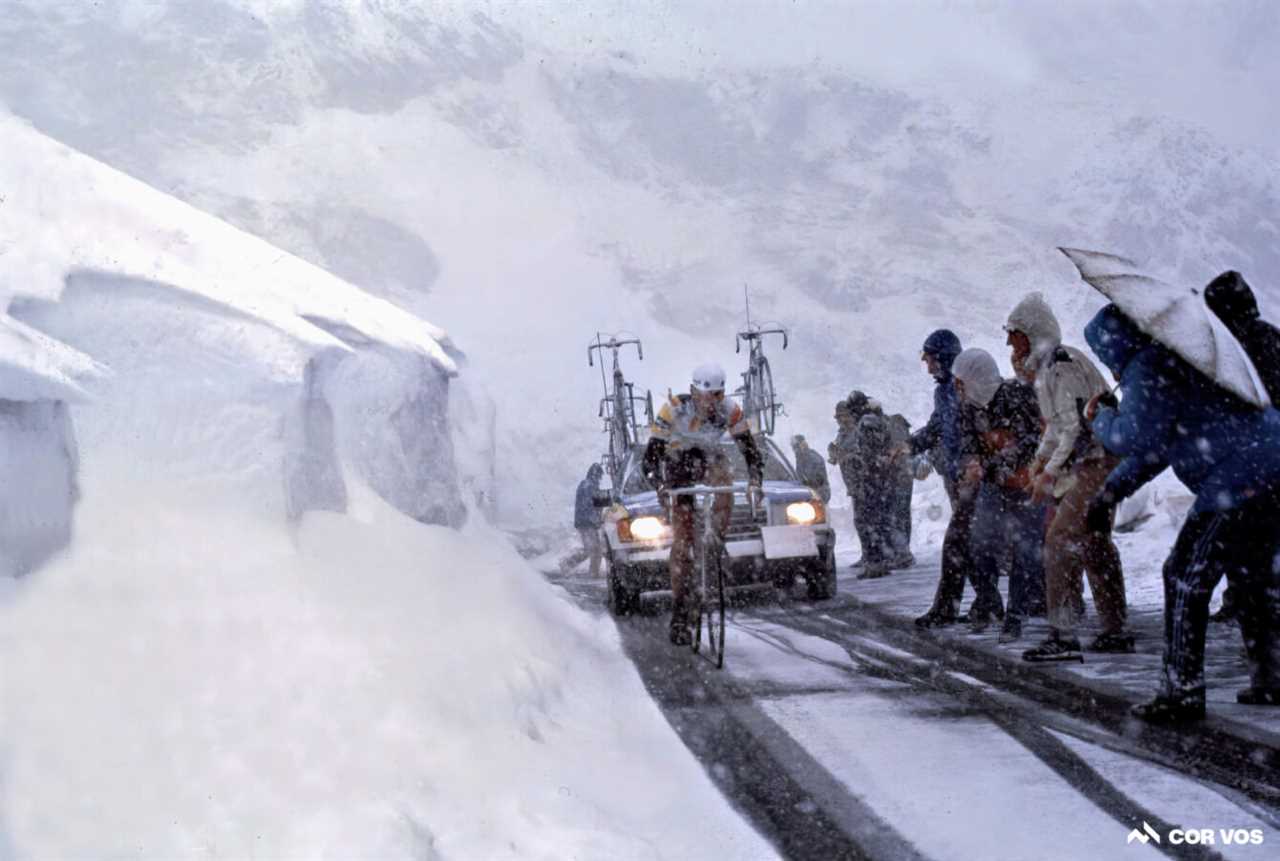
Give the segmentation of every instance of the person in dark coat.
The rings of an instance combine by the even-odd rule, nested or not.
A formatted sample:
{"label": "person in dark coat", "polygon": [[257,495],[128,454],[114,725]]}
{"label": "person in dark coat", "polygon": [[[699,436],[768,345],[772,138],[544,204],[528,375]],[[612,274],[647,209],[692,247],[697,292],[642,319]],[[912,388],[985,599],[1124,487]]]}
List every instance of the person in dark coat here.
{"label": "person in dark coat", "polygon": [[[1254,293],[1243,277],[1236,271],[1225,271],[1208,284],[1204,293],[1206,303],[1241,344],[1252,361],[1273,404],[1280,404],[1280,329],[1262,319]],[[1222,608],[1210,620],[1219,623],[1234,622],[1237,616],[1233,588],[1228,584],[1223,596]]]}
{"label": "person in dark coat", "polygon": [[889,575],[893,546],[893,534],[898,488],[896,479],[898,472],[894,459],[892,431],[889,421],[876,401],[869,401],[858,423],[856,441],[857,460],[862,471],[855,503],[855,516],[859,524],[859,535],[862,543],[864,567],[857,579],[872,579]]}
{"label": "person in dark coat", "polygon": [[792,446],[796,461],[796,469],[800,481],[815,492],[824,504],[829,503],[831,492],[826,466],[820,454],[811,448],[803,435],[798,434],[792,437]]}
{"label": "person in dark coat", "polygon": [[1197,496],[1164,567],[1165,607],[1165,656],[1159,692],[1152,702],[1134,708],[1137,716],[1150,722],[1180,722],[1205,716],[1204,646],[1211,594],[1224,575],[1235,587],[1252,685],[1236,696],[1241,704],[1280,705],[1280,530],[1280,413],[1272,407],[1262,411],[1235,398],[1143,332],[1114,305],[1107,305],[1085,327],[1086,342],[1120,381],[1122,396],[1118,407],[1100,406],[1097,397],[1085,409],[1095,435],[1109,451],[1123,458],[1089,508],[1088,517],[1097,523],[1112,518],[1118,503],[1168,468]]}
{"label": "person in dark coat", "polygon": [[926,425],[911,436],[909,445],[899,450],[899,456],[929,454],[942,476],[951,505],[951,516],[944,539],[940,580],[930,610],[915,621],[921,627],[939,627],[955,623],[958,619],[965,581],[971,578],[973,569],[970,549],[970,533],[975,497],[967,492],[962,494],[959,481],[959,466],[962,458],[963,418],[952,374],[952,365],[962,350],[960,339],[950,330],[940,329],[929,334],[922,347],[921,359],[935,382],[933,411]]}
{"label": "person in dark coat", "polygon": [[1022,623],[1033,607],[1044,602],[1044,574],[1041,536],[1045,514],[1043,507],[1032,500],[1030,474],[1041,436],[1041,416],[1034,388],[1024,382],[1002,379],[994,358],[984,350],[972,349],[963,351],[952,368],[966,415],[965,466],[961,473],[961,484],[977,485],[971,540],[976,598],[969,618],[974,631],[983,631],[1000,612],[999,575],[1007,572],[1009,600],[1000,637],[1002,643],[1021,637]]}
{"label": "person in dark coat", "polygon": [[[863,538],[863,526],[860,522],[857,513],[857,501],[860,491],[862,469],[858,460],[857,443],[857,426],[860,415],[855,413],[846,399],[836,403],[834,415],[838,430],[836,439],[828,446],[828,462],[838,467],[850,501],[854,529],[865,552],[866,542]],[[861,559],[850,567],[856,568],[861,567],[863,563]]]}
{"label": "person in dark coat", "polygon": [[590,559],[590,576],[598,578],[604,550],[603,537],[601,533],[602,518],[601,509],[610,506],[611,500],[609,492],[600,488],[603,472],[602,466],[596,462],[589,467],[586,477],[579,483],[575,496],[574,525],[580,537],[583,546],[560,562],[561,571],[569,572],[584,559]]}

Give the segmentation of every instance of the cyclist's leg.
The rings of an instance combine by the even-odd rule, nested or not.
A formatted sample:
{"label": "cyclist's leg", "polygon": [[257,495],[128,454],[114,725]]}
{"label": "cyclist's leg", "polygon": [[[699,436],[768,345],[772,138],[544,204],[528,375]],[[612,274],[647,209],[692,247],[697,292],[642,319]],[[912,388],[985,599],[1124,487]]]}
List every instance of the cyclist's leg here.
{"label": "cyclist's leg", "polygon": [[[733,503],[733,493],[721,493],[716,495],[713,505],[713,523],[718,537],[723,541],[726,534],[731,520]],[[720,455],[713,461],[708,470],[707,477],[707,483],[712,486],[729,486],[733,484],[733,477],[731,465],[727,457]]]}
{"label": "cyclist's leg", "polygon": [[669,569],[673,599],[671,626],[673,630],[686,628],[688,624],[692,569],[691,560],[694,538],[694,531],[698,526],[695,508],[686,497],[681,497],[673,504],[672,521],[673,540],[669,561]]}

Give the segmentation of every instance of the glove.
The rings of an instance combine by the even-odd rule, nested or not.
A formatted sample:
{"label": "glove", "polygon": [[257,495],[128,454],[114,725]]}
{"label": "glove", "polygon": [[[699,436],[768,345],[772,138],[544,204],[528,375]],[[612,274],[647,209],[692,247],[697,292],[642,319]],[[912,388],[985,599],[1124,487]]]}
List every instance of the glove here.
{"label": "glove", "polygon": [[758,508],[763,504],[764,496],[762,488],[760,484],[750,483],[747,489],[747,494],[749,503]]}
{"label": "glove", "polygon": [[656,492],[658,503],[664,511],[670,509],[670,504],[671,498],[668,488],[664,487],[659,487]]}
{"label": "glove", "polygon": [[1111,532],[1116,504],[1113,495],[1103,490],[1090,503],[1086,513],[1085,526],[1090,532],[1097,533]]}

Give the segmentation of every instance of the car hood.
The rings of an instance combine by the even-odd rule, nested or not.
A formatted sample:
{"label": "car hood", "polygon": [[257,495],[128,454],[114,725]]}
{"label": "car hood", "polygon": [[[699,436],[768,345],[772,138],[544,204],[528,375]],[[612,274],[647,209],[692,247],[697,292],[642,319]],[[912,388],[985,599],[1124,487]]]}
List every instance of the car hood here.
{"label": "car hood", "polygon": [[[800,501],[811,501],[815,499],[813,492],[806,486],[789,482],[766,481],[762,487],[767,504],[779,503],[784,504]],[[658,503],[656,492],[649,491],[640,493],[621,496],[621,502],[631,517],[662,514],[663,510]],[[745,493],[747,489],[747,482],[739,481],[734,484],[736,493]]]}

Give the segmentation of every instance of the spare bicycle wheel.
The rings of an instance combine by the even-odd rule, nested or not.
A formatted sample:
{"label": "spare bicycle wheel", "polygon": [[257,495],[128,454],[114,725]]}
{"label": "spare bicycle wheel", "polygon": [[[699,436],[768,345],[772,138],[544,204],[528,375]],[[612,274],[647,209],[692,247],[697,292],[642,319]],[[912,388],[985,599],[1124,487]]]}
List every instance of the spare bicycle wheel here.
{"label": "spare bicycle wheel", "polygon": [[766,357],[761,356],[759,363],[755,388],[757,393],[756,399],[758,404],[762,432],[766,434],[772,436],[774,432],[778,407],[770,367]]}

